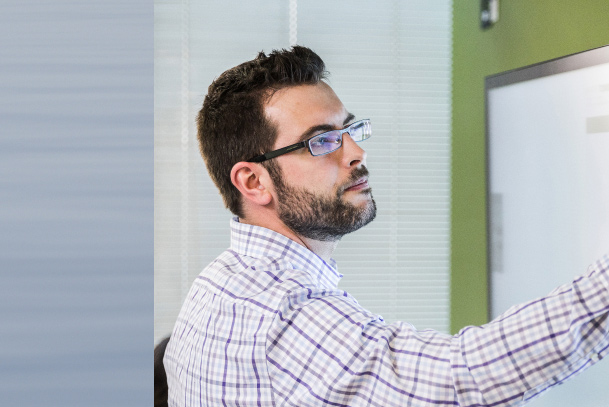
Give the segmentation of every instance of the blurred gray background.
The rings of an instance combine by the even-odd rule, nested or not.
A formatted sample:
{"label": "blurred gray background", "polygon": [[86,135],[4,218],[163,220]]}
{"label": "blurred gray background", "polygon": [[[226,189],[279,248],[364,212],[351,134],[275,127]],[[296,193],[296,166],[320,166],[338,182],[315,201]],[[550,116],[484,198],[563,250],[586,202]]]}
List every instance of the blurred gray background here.
{"label": "blurred gray background", "polygon": [[153,2],[144,1],[0,1],[0,397],[4,406],[148,406],[152,404],[153,294]]}

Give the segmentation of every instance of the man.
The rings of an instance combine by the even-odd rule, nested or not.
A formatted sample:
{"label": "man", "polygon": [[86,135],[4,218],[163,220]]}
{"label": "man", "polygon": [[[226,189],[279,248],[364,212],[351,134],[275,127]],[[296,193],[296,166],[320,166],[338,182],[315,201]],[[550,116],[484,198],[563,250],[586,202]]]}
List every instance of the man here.
{"label": "man", "polygon": [[407,323],[385,324],[381,318],[362,308],[349,294],[336,288],[340,277],[331,255],[341,237],[374,220],[376,208],[368,181],[365,152],[358,143],[371,137],[370,122],[350,113],[324,80],[324,62],[308,48],[295,47],[258,57],[223,73],[210,87],[198,119],[200,148],[210,174],[235,217],[231,223],[231,246],[200,274],[188,295],[176,323],[164,361],[167,370],[170,406],[341,406],[518,405],[594,363],[608,353],[609,266],[607,257],[590,268],[589,274],[541,299],[512,309],[488,326],[466,328],[455,337],[431,331],[417,331]]}

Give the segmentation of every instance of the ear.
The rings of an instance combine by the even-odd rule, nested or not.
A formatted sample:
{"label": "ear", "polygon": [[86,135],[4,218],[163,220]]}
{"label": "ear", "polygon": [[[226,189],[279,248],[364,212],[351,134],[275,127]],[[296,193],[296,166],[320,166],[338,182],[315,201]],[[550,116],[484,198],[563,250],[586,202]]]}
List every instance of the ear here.
{"label": "ear", "polygon": [[236,188],[240,191],[244,198],[259,206],[266,206],[272,201],[272,195],[267,186],[270,179],[267,171],[260,164],[248,162],[239,162],[231,168],[231,181]]}

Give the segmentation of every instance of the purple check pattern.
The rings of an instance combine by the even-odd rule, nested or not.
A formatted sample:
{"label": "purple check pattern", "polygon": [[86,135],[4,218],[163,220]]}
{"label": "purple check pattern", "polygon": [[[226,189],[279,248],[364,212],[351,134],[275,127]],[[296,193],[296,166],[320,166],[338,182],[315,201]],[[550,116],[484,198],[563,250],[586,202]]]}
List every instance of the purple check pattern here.
{"label": "purple check pattern", "polygon": [[497,406],[520,405],[590,366],[609,352],[609,257],[605,257],[590,267],[587,275],[557,289],[546,297],[512,308],[491,323],[478,327],[466,327],[455,337],[430,330],[418,331],[407,323],[386,324],[381,317],[364,309],[347,293],[337,288],[340,276],[333,261],[326,263],[312,252],[283,236],[265,228],[242,224],[235,219],[231,223],[231,247],[210,264],[196,279],[179,314],[164,360],[168,378],[170,406]]}

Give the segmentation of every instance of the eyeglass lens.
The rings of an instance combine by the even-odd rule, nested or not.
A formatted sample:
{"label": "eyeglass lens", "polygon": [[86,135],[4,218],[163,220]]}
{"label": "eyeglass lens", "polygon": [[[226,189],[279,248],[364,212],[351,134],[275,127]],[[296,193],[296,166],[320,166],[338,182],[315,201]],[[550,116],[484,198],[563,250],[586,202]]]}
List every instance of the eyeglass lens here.
{"label": "eyeglass lens", "polygon": [[311,153],[315,156],[320,155],[327,154],[336,150],[342,146],[342,136],[344,133],[348,133],[355,143],[369,138],[371,133],[369,121],[363,120],[355,123],[347,129],[330,131],[319,135],[309,140],[309,145]]}

